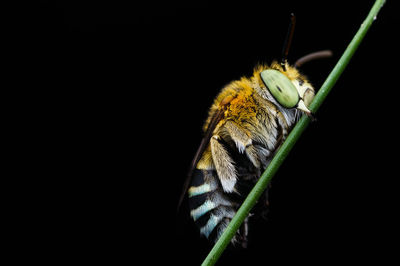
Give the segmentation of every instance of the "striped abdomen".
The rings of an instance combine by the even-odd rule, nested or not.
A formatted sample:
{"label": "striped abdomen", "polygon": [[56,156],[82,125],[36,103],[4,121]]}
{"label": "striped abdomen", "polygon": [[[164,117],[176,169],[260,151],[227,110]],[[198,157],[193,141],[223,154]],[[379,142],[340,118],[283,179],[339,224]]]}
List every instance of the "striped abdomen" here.
{"label": "striped abdomen", "polygon": [[[226,228],[257,179],[259,170],[254,167],[245,155],[236,152],[224,143],[237,163],[236,167],[239,178],[235,185],[234,191],[229,193],[225,192],[218,177],[216,170],[211,167],[207,170],[203,169],[195,169],[192,177],[192,181],[188,191],[190,211],[191,216],[200,229],[200,233],[212,241],[216,241]],[[247,220],[246,223],[238,232],[232,241],[245,245],[247,240]]]}
{"label": "striped abdomen", "polygon": [[238,204],[230,199],[223,191],[217,177],[215,170],[200,170],[196,169],[193,174],[191,186],[188,191],[189,198],[190,214],[196,224],[200,229],[200,233],[210,239],[217,240],[236,212]]}

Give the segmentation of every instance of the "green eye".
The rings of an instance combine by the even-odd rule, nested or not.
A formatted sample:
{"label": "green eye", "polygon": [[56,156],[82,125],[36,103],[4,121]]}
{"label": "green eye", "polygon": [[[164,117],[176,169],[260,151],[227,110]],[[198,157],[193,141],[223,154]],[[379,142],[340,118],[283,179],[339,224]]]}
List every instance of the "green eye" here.
{"label": "green eye", "polygon": [[261,72],[261,77],[264,83],[270,92],[273,96],[278,102],[278,103],[287,108],[291,108],[295,107],[298,103],[300,99],[296,87],[292,83],[285,75],[280,72],[272,69],[268,69]]}

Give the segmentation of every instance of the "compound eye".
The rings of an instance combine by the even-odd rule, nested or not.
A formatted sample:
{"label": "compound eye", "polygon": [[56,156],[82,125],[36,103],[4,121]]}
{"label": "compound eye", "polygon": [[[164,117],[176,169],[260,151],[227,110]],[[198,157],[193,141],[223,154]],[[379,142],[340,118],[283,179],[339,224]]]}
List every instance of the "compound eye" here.
{"label": "compound eye", "polygon": [[268,69],[261,72],[261,78],[266,86],[277,102],[281,105],[286,108],[292,108],[296,107],[300,99],[299,95],[296,88],[293,84],[285,75],[278,71],[273,69]]}

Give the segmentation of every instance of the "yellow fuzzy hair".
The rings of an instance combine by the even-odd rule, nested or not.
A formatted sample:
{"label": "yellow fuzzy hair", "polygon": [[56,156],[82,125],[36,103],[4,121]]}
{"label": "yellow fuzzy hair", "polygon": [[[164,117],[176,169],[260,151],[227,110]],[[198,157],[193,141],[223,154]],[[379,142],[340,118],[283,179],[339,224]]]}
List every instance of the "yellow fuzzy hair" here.
{"label": "yellow fuzzy hair", "polygon": [[225,111],[225,117],[219,124],[219,125],[223,124],[226,120],[231,119],[239,122],[256,116],[256,112],[250,110],[257,110],[255,101],[251,96],[254,91],[254,81],[262,88],[264,84],[259,73],[267,69],[274,69],[279,71],[285,75],[291,80],[300,79],[308,83],[306,76],[300,74],[298,70],[287,63],[285,65],[286,70],[285,72],[281,64],[274,60],[269,66],[262,64],[255,67],[251,78],[243,77],[240,80],[234,81],[224,87],[215,99],[214,102],[209,111],[209,116],[202,129],[206,130],[213,114],[220,108],[222,102],[230,96],[232,99],[228,107]]}

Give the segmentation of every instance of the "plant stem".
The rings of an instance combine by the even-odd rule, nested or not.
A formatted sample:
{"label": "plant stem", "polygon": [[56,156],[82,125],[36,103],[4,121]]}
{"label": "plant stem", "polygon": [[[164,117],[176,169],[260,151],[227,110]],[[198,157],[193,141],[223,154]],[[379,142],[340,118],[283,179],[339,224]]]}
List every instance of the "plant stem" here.
{"label": "plant stem", "polygon": [[[255,204],[266,188],[272,178],[277,171],[300,136],[310,122],[309,116],[302,116],[285,141],[279,149],[269,165],[243,203],[231,221],[202,264],[204,266],[214,265],[221,255],[249,213],[251,209]],[[375,19],[385,0],[376,0],[367,17],[339,60],[334,68],[314,98],[309,109],[315,113],[319,108],[344,70]]]}

